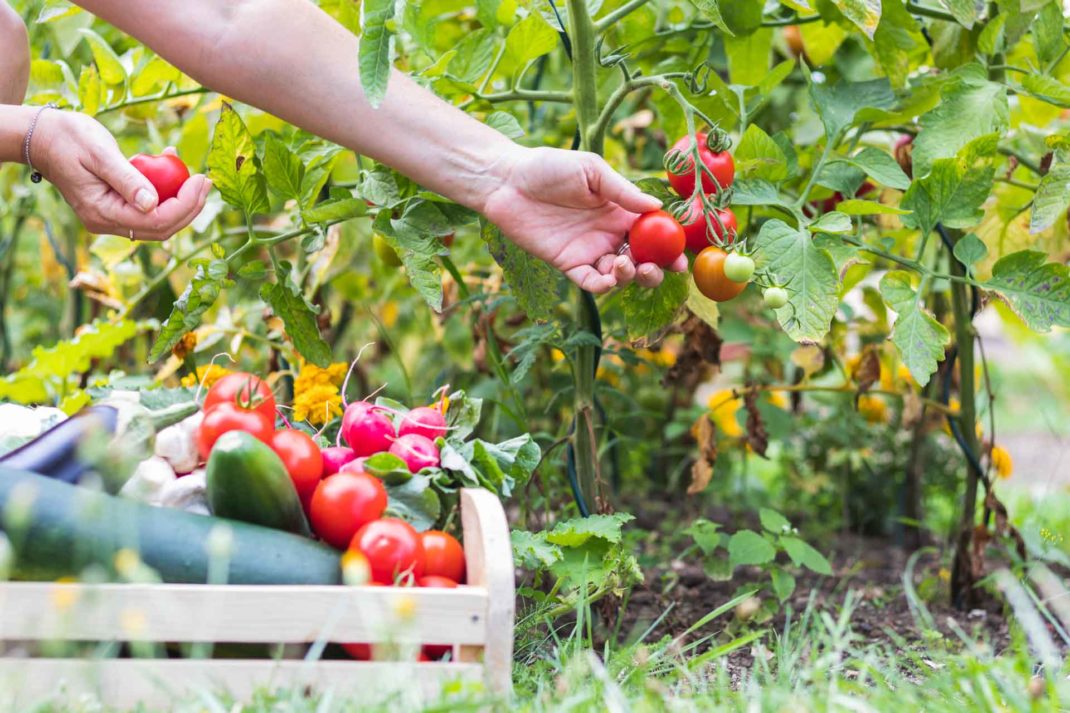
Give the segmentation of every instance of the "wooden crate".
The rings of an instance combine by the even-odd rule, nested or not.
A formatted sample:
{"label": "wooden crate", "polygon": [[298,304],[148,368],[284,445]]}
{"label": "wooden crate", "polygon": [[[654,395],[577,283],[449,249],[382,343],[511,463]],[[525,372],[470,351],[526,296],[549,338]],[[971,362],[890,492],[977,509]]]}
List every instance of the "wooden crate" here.
{"label": "wooden crate", "polygon": [[108,705],[123,708],[139,703],[167,707],[179,697],[208,692],[247,700],[255,689],[266,687],[359,695],[362,702],[374,697],[435,695],[452,682],[472,683],[493,695],[507,696],[510,690],[514,615],[514,573],[508,526],[500,501],[491,492],[468,488],[460,493],[468,585],[453,589],[322,586],[295,586],[87,584],[21,582],[0,584],[0,641],[37,643],[62,641],[311,644],[342,641],[455,644],[451,663],[370,662],[306,659],[115,658],[81,659],[0,656],[0,709],[27,710],[36,702],[53,695],[95,695]]}

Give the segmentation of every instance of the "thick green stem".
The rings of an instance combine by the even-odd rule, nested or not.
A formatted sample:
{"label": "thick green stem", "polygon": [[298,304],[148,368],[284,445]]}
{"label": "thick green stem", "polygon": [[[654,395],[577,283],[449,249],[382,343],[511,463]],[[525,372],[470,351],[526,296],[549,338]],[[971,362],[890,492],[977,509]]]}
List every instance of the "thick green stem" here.
{"label": "thick green stem", "polygon": [[580,148],[601,154],[602,144],[592,145],[589,131],[596,122],[598,117],[596,31],[584,0],[568,0],[569,22],[573,56],[573,98],[580,135]]}
{"label": "thick green stem", "polygon": [[649,0],[629,0],[628,2],[598,20],[594,25],[597,32],[601,33],[612,27],[612,25],[649,2]]}
{"label": "thick green stem", "polygon": [[[958,359],[959,395],[960,409],[958,421],[963,441],[973,457],[968,459],[966,488],[961,513],[955,555],[956,565],[953,572],[952,595],[955,599],[964,586],[972,586],[967,565],[970,555],[969,549],[972,542],[971,532],[975,521],[978,486],[981,475],[972,464],[979,459],[980,451],[976,429],[976,410],[974,368],[974,343],[975,333],[972,323],[970,296],[965,284],[954,281],[951,285],[955,337]],[[951,259],[951,271],[964,274],[964,268],[959,261]]]}

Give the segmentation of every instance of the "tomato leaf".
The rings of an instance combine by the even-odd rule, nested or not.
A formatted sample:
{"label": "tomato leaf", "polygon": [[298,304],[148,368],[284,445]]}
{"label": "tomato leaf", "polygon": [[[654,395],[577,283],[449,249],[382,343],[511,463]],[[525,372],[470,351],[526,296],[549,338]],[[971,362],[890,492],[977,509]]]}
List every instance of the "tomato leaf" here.
{"label": "tomato leaf", "polygon": [[268,187],[284,199],[298,199],[301,195],[301,186],[306,168],[300,158],[293,152],[274,134],[268,134],[264,143],[264,154],[263,167]]}
{"label": "tomato leaf", "polygon": [[834,85],[814,82],[812,76],[808,73],[809,88],[812,101],[821,118],[827,137],[837,137],[840,132],[852,124],[857,113],[864,108],[888,109],[896,103],[888,79],[878,79],[859,82],[841,81]]}
{"label": "tomato leaf", "polygon": [[917,21],[906,8],[901,0],[883,0],[880,22],[872,36],[873,44],[872,52],[894,89],[901,89],[905,86],[910,73],[923,63],[929,60],[929,48],[928,43]]}
{"label": "tomato leaf", "polygon": [[982,206],[991,191],[995,172],[994,164],[984,155],[995,150],[995,135],[983,137],[964,148],[959,157],[940,158],[933,161],[928,174],[919,179],[915,179],[901,201],[902,208],[912,211],[912,215],[903,217],[903,223],[909,227],[915,227],[927,235],[939,222],[950,228],[969,228],[977,224],[983,216]]}
{"label": "tomato leaf", "polygon": [[910,184],[910,179],[891,155],[879,149],[872,147],[867,147],[846,161],[862,170],[869,177],[882,185],[901,190],[906,190]]}
{"label": "tomato leaf", "polygon": [[959,151],[976,139],[994,134],[1002,135],[1009,127],[1009,108],[1006,87],[988,80],[985,68],[981,64],[973,63],[956,69],[943,87],[940,103],[921,117],[919,121],[921,129],[915,140],[912,156],[914,177],[925,177],[932,171],[936,160],[955,157]]}
{"label": "tomato leaf", "polygon": [[698,9],[699,13],[721,31],[731,35],[733,34],[724,19],[719,4],[719,0],[691,0],[693,5]]}
{"label": "tomato leaf", "polygon": [[559,42],[559,37],[556,31],[537,13],[531,13],[512,26],[506,38],[505,49],[506,56],[510,59],[517,72],[530,62],[554,50]]}
{"label": "tomato leaf", "polygon": [[792,228],[781,220],[775,219],[763,224],[755,240],[755,259],[758,267],[769,271],[782,281],[789,294],[789,303],[776,311],[778,319],[789,336],[796,341],[819,341],[828,331],[839,303],[837,289],[839,279],[834,262],[828,252],[815,244],[808,232]]}
{"label": "tomato leaf", "polygon": [[[734,84],[750,86],[759,84],[769,71],[770,58],[772,43],[772,28],[761,28],[756,31],[738,32],[733,36],[725,36],[723,40],[728,61],[730,81]],[[732,2],[732,5],[752,5],[760,7],[758,2]]]}
{"label": "tomato leaf", "polygon": [[732,568],[750,565],[763,565],[772,562],[776,554],[774,546],[763,536],[750,530],[742,530],[733,534],[728,542],[729,561]]}
{"label": "tomato leaf", "polygon": [[732,184],[732,206],[739,206],[754,205],[758,206],[769,205],[787,205],[787,201],[782,198],[773,184],[765,180],[759,179],[739,179]]}
{"label": "tomato leaf", "polygon": [[85,39],[90,48],[95,63],[100,74],[100,78],[108,85],[121,85],[126,82],[127,74],[121,60],[106,40],[91,29],[81,28],[79,32]]}
{"label": "tomato leaf", "polygon": [[173,305],[170,314],[163,324],[150,350],[149,357],[150,362],[156,361],[167,355],[183,336],[200,325],[203,315],[218,299],[228,272],[227,263],[223,260],[216,259],[205,265],[198,266],[193,278]]}
{"label": "tomato leaf", "polygon": [[921,386],[925,386],[944,358],[945,348],[950,341],[950,336],[946,328],[935,319],[921,304],[911,283],[911,276],[903,271],[891,271],[881,279],[880,290],[887,305],[897,313],[892,339],[915,381]]}
{"label": "tomato leaf", "polygon": [[688,298],[688,282],[692,279],[685,273],[676,273],[666,272],[663,282],[657,288],[647,289],[633,283],[624,289],[621,299],[625,321],[629,336],[633,340],[649,335],[671,324]]}
{"label": "tomato leaf", "polygon": [[292,282],[288,263],[282,262],[276,277],[279,282],[263,285],[260,292],[261,298],[270,305],[274,313],[283,320],[287,334],[293,342],[295,349],[307,360],[318,367],[325,368],[330,364],[332,355],[330,346],[322,339],[317,320],[317,311],[306,301],[297,285]]}
{"label": "tomato leaf", "polygon": [[1060,149],[1055,151],[1052,164],[1047,173],[1041,178],[1039,186],[1034,197],[1029,229],[1031,233],[1038,233],[1048,229],[1065,216],[1070,205],[1070,149]]}
{"label": "tomato leaf", "polygon": [[741,178],[755,178],[767,180],[775,183],[788,178],[788,169],[786,156],[777,143],[756,124],[751,124],[744,133],[733,153],[736,166],[736,175]]}
{"label": "tomato leaf", "polygon": [[207,161],[209,175],[216,189],[227,203],[242,210],[248,215],[265,212],[269,209],[265,178],[260,169],[255,144],[243,121],[230,104],[223,102],[219,120],[216,125]]}
{"label": "tomato leaf", "polygon": [[[1035,47],[1038,59],[1045,64],[1055,61],[1060,55],[1066,44],[1064,37],[1063,26],[1064,22],[1062,5],[1056,0],[1050,0],[1040,10],[1031,27]],[[1001,13],[996,19],[1004,17]]]}
{"label": "tomato leaf", "polygon": [[973,265],[987,257],[988,253],[987,246],[975,234],[971,233],[964,236],[955,242],[953,250],[954,257],[972,273]]}
{"label": "tomato leaf", "polygon": [[560,273],[546,263],[528,254],[503,237],[497,227],[486,221],[481,221],[481,236],[493,258],[501,268],[512,293],[520,308],[525,311],[532,320],[544,321],[549,319],[557,303],[563,279]]}
{"label": "tomato leaf", "polygon": [[823,214],[814,222],[807,226],[810,231],[815,233],[844,234],[851,232],[853,227],[850,217],[837,209],[828,213]]}
{"label": "tomato leaf", "polygon": [[301,212],[302,219],[307,223],[324,223],[342,221],[367,215],[367,206],[364,200],[353,198],[344,198],[324,201],[307,210]]}
{"label": "tomato leaf", "polygon": [[1002,258],[994,264],[991,278],[983,285],[1004,297],[1014,311],[1031,329],[1041,332],[1050,331],[1053,326],[1070,327],[1070,269],[1064,263],[1046,262],[1047,256],[1043,252],[1026,250],[1013,253]]}
{"label": "tomato leaf", "polygon": [[873,38],[881,19],[881,0],[832,0],[836,7],[869,38]]}
{"label": "tomato leaf", "polygon": [[510,138],[515,139],[523,137],[525,133],[517,118],[507,112],[501,111],[496,111],[489,114],[485,120],[488,125]]}
{"label": "tomato leaf", "polygon": [[487,72],[493,63],[497,50],[497,36],[494,31],[486,28],[469,33],[453,47],[458,52],[449,63],[448,68],[449,75],[462,82],[467,83],[475,82]]}
{"label": "tomato leaf", "polygon": [[1021,86],[1025,91],[1038,99],[1062,108],[1070,108],[1070,86],[1051,76],[1031,73],[1022,76],[1020,80]]}
{"label": "tomato leaf", "polygon": [[941,0],[941,4],[949,10],[959,24],[968,29],[972,28],[977,19],[978,12],[975,0]]}
{"label": "tomato leaf", "polygon": [[358,61],[361,84],[367,99],[371,106],[377,108],[385,97],[390,76],[394,34],[389,28],[389,21],[394,18],[396,5],[395,0],[364,0],[363,5],[363,25],[359,43]]}

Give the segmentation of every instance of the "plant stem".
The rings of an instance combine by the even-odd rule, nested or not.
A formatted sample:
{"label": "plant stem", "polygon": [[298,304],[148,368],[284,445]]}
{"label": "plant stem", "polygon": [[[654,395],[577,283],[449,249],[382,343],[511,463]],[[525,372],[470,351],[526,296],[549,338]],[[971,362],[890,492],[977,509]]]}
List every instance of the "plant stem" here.
{"label": "plant stem", "polygon": [[803,17],[778,18],[763,20],[761,24],[762,27],[782,27],[806,24],[818,21],[822,19],[820,13]]}
{"label": "plant stem", "polygon": [[535,101],[565,103],[573,103],[572,95],[566,92],[552,91],[538,91],[522,89],[515,89],[510,91],[488,94],[477,93],[472,95],[477,99],[493,103],[513,101]]}
{"label": "plant stem", "polygon": [[611,28],[613,24],[645,5],[650,0],[627,0],[629,1],[615,10],[604,16],[594,23],[594,28],[597,33],[601,33]]}
{"label": "plant stem", "polygon": [[646,77],[638,77],[624,82],[611,94],[594,124],[589,131],[589,142],[593,145],[602,145],[604,141],[604,135],[614,114],[629,93],[643,87],[652,86],[658,86],[665,88],[671,79],[688,77],[688,72],[675,72]]}
{"label": "plant stem", "polygon": [[96,117],[109,113],[122,110],[129,107],[162,101],[187,96],[210,93],[212,90],[202,87],[170,93],[163,93],[146,97],[141,97],[125,101],[105,108],[98,111]]}
{"label": "plant stem", "polygon": [[1027,168],[1035,174],[1041,176],[1044,174],[1039,165],[1031,160],[1008,148],[1000,147],[998,150],[1002,155],[1015,158],[1019,164]]}
{"label": "plant stem", "polygon": [[907,2],[907,10],[913,14],[949,22],[957,23],[956,18],[949,13],[938,9],[928,7],[915,2]]}
{"label": "plant stem", "polygon": [[829,136],[818,160],[813,166],[806,184],[799,196],[794,207],[799,210],[806,202],[818,175],[831,154],[833,145],[838,142],[838,136]]}

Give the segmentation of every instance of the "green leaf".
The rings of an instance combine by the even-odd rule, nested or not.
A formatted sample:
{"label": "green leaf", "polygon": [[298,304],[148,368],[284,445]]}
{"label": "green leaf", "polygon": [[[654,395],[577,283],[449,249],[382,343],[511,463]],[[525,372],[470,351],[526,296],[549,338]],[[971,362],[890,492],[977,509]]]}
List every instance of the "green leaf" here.
{"label": "green leaf", "polygon": [[91,29],[81,28],[79,32],[86,40],[89,45],[95,63],[100,74],[100,78],[108,85],[121,85],[126,82],[127,74],[120,59],[107,41]]}
{"label": "green leaf", "polygon": [[178,69],[159,57],[155,57],[137,71],[131,80],[131,94],[135,96],[144,96],[164,88],[167,84],[180,81],[182,74]]}
{"label": "green leaf", "polygon": [[906,190],[910,184],[910,179],[903,171],[894,157],[879,149],[872,147],[867,147],[846,161],[860,169],[868,176],[879,184],[900,190]]}
{"label": "green leaf", "polygon": [[974,0],[940,0],[940,4],[947,8],[959,24],[968,29],[972,28],[977,19],[977,5]]}
{"label": "green leaf", "polygon": [[983,54],[991,56],[1002,50],[1004,42],[1003,40],[1004,28],[1008,15],[1002,12],[989,20],[985,25],[978,38],[978,50]]}
{"label": "green leaf", "polygon": [[815,180],[815,184],[837,191],[843,196],[854,196],[865,180],[865,172],[851,163],[846,159],[835,159],[826,163],[818,174]]}
{"label": "green leaf", "polygon": [[719,321],[719,310],[718,303],[708,298],[700,292],[693,279],[687,279],[688,291],[688,295],[686,305],[689,310],[712,328],[716,329]]}
{"label": "green leaf", "polygon": [[298,288],[290,278],[288,264],[284,262],[279,265],[280,269],[276,276],[278,282],[263,285],[260,292],[262,299],[270,305],[274,313],[283,320],[287,334],[293,342],[295,348],[306,360],[319,367],[324,368],[330,364],[332,355],[330,346],[324,341],[320,333],[317,318],[317,311],[305,299]]}
{"label": "green leaf", "polygon": [[525,484],[541,459],[541,450],[529,434],[525,434],[496,444],[477,439],[471,442],[472,448],[471,463],[485,481],[490,483],[494,491],[505,497],[510,496],[516,486]]}
{"label": "green leaf", "polygon": [[268,272],[266,264],[260,260],[252,260],[245,263],[238,269],[237,274],[243,279],[255,282],[263,281],[267,276]]}
{"label": "green leaf", "polygon": [[395,34],[389,29],[389,21],[394,18],[396,5],[395,0],[363,0],[363,25],[359,43],[358,62],[361,84],[367,99],[373,108],[377,108],[384,98],[387,90],[391,68],[391,56]]}
{"label": "green leaf", "polygon": [[368,207],[364,200],[353,198],[344,198],[336,200],[328,200],[320,203],[309,209],[301,212],[302,218],[306,223],[317,224],[339,221],[343,221],[367,215]]}
{"label": "green leaf", "polygon": [[518,71],[524,67],[530,62],[554,50],[559,42],[559,37],[556,31],[537,13],[531,13],[511,27],[506,39],[505,50],[507,57],[511,60]]}
{"label": "green leaf", "polygon": [[464,441],[475,431],[481,419],[482,399],[468,396],[464,391],[457,391],[448,396],[448,409],[446,413],[447,423],[449,427],[449,438],[453,440]]}
{"label": "green leaf", "polygon": [[507,112],[501,111],[496,111],[489,114],[486,118],[487,125],[495,129],[509,138],[516,139],[523,137],[526,134],[516,117]]}
{"label": "green leaf", "polygon": [[857,113],[865,108],[889,109],[896,103],[888,79],[878,79],[859,82],[842,81],[834,85],[820,84],[813,81],[812,75],[808,77],[810,93],[813,103],[821,118],[828,138],[838,137],[839,133],[852,124]]}
{"label": "green leaf", "polygon": [[593,538],[600,539],[613,544],[620,543],[623,535],[622,530],[624,525],[634,519],[632,515],[619,512],[607,515],[594,515],[582,518],[575,518],[560,522],[547,534],[546,539],[549,543],[565,547],[580,547]]}
{"label": "green leaf", "polygon": [[796,586],[796,580],[792,575],[783,569],[775,568],[770,570],[771,581],[774,593],[782,604],[794,593]]}
{"label": "green leaf", "polygon": [[954,157],[965,147],[976,139],[994,134],[1001,135],[1009,128],[1009,108],[1006,88],[1002,85],[988,81],[985,67],[973,62],[954,71],[942,90],[940,103],[920,118],[920,131],[915,140],[912,156],[913,173],[916,178],[927,176],[938,159]]}
{"label": "green leaf", "polygon": [[1034,43],[1038,59],[1045,64],[1055,61],[1065,48],[1063,10],[1060,3],[1055,0],[1051,0],[1043,6],[1031,26]]}
{"label": "green leaf", "polygon": [[1049,332],[1053,326],[1070,327],[1070,269],[1064,264],[1047,261],[1045,252],[1024,250],[1010,254],[997,261],[992,269],[992,277],[983,285],[988,289],[995,291],[1005,298],[1015,313],[1032,329],[1039,332]]}
{"label": "green leaf", "polygon": [[728,543],[729,559],[732,568],[749,565],[763,565],[772,562],[776,554],[774,546],[760,534],[749,530],[741,530],[732,535]]}
{"label": "green leaf", "polygon": [[693,5],[697,8],[701,16],[711,23],[720,30],[729,35],[733,34],[724,19],[720,7],[720,0],[691,0]]}
{"label": "green leaf", "polygon": [[782,181],[788,177],[787,159],[779,145],[756,124],[750,124],[744,133],[733,153],[736,167],[736,176],[740,178],[756,178],[776,182]]}
{"label": "green leaf", "polygon": [[944,358],[945,348],[950,341],[950,336],[946,328],[924,309],[912,285],[910,274],[903,271],[891,271],[881,279],[880,290],[885,301],[897,314],[892,340],[914,379],[919,385],[925,386]]}
{"label": "green leaf", "polygon": [[839,202],[835,210],[847,215],[873,215],[878,214],[901,215],[907,215],[911,211],[891,205],[884,204],[874,201],[855,199],[851,199]]}
{"label": "green leaf", "polygon": [[274,134],[268,134],[264,143],[264,152],[263,169],[269,187],[280,196],[286,199],[299,199],[302,194],[301,188],[305,171],[305,167],[300,158],[294,153]]}
{"label": "green leaf", "polygon": [[79,78],[78,87],[78,96],[82,112],[90,116],[95,116],[104,100],[105,87],[101,81],[100,76],[95,66],[89,65],[82,68]]}
{"label": "green leaf", "polygon": [[831,234],[844,234],[852,232],[853,225],[849,216],[837,210],[824,214],[816,221],[807,226],[810,231],[815,233],[819,232]]}
{"label": "green leaf", "polygon": [[[971,147],[967,146],[961,157],[941,158],[934,161],[928,174],[919,179],[915,179],[901,201],[902,208],[912,211],[912,215],[902,218],[905,225],[918,228],[926,235],[940,222],[951,228],[971,228],[983,218],[982,207],[991,190],[994,178],[995,168],[990,160],[982,159],[980,165]],[[983,138],[972,146],[985,143],[987,139]],[[993,140],[991,148],[996,148]]]}
{"label": "green leaf", "polygon": [[387,486],[388,504],[385,515],[400,518],[407,521],[418,531],[425,531],[431,529],[441,516],[442,508],[439,496],[431,486],[430,476],[418,475],[401,485]]}
{"label": "green leaf", "polygon": [[198,266],[193,278],[173,305],[170,314],[163,324],[159,333],[153,344],[148,357],[150,362],[154,362],[167,355],[183,336],[200,325],[203,315],[215,302],[218,298],[228,271],[226,261],[216,259],[205,265]]}
{"label": "green leaf", "polygon": [[775,534],[779,534],[791,530],[790,522],[782,515],[778,512],[767,508],[761,508],[759,511],[759,517],[763,528],[768,531]]}
{"label": "green leaf", "polygon": [[672,323],[681,308],[688,298],[688,282],[690,278],[688,274],[666,272],[663,282],[658,287],[651,289],[645,288],[633,283],[624,289],[621,299],[626,325],[630,339],[637,339],[654,333]]}
{"label": "green leaf", "polygon": [[1030,223],[1030,232],[1035,234],[1051,228],[1058,221],[1062,220],[1070,206],[1070,150],[1057,150],[1054,154],[1053,161],[1047,173],[1041,178],[1039,186],[1033,199]]}
{"label": "green leaf", "polygon": [[987,246],[975,234],[971,233],[964,236],[955,242],[953,250],[954,257],[967,268],[968,271],[972,271],[973,265],[987,257],[988,253]]}
{"label": "green leaf", "polygon": [[730,32],[738,36],[748,35],[758,30],[761,26],[763,15],[763,3],[759,0],[746,0],[742,1],[732,0],[732,1],[720,4],[720,12]]}
{"label": "green leaf", "polygon": [[881,18],[881,0],[832,0],[835,6],[868,37],[872,40]]}
{"label": "green leaf", "polygon": [[410,472],[405,462],[399,457],[391,453],[378,453],[369,457],[364,461],[363,470],[368,473],[383,480],[385,485],[391,486],[404,484],[413,478],[414,473]]}
{"label": "green leaf", "polygon": [[562,279],[561,274],[549,265],[525,252],[503,237],[497,227],[487,221],[482,221],[481,235],[490,253],[500,267],[515,299],[521,309],[527,313],[530,319],[537,321],[544,321],[550,318],[558,301],[558,295]]}
{"label": "green leaf", "polygon": [[216,125],[207,161],[209,176],[225,201],[229,204],[241,209],[248,215],[269,211],[265,179],[259,168],[255,145],[251,136],[240,117],[230,104],[223,102],[219,120]]}
{"label": "green leaf", "polygon": [[1048,75],[1038,74],[1026,74],[1021,77],[1020,82],[1023,89],[1030,94],[1040,100],[1062,108],[1070,108],[1070,87],[1057,79]]}
{"label": "green leaf", "polygon": [[[730,80],[734,85],[753,86],[759,84],[769,71],[772,42],[772,28],[762,28],[756,31],[723,37],[728,63]],[[734,5],[759,4],[753,0],[736,1]]]}
{"label": "green leaf", "polygon": [[797,537],[781,537],[780,542],[795,565],[805,567],[816,573],[828,576],[832,574],[832,569],[830,563],[822,554],[807,543]]}
{"label": "green leaf", "polygon": [[562,558],[561,548],[547,542],[544,532],[534,533],[523,530],[513,529],[510,534],[513,553],[517,566],[530,570],[547,569]]}
{"label": "green leaf", "polygon": [[755,257],[758,267],[769,271],[783,282],[789,294],[789,304],[775,311],[778,319],[789,336],[796,341],[818,341],[827,334],[838,305],[838,275],[833,260],[827,251],[815,245],[808,232],[793,228],[775,218],[763,224],[755,240]]}
{"label": "green leaf", "polygon": [[873,45],[872,52],[894,89],[903,89],[912,72],[929,59],[929,48],[928,43],[917,21],[900,0],[883,0],[881,21],[873,35]]}
{"label": "green leaf", "polygon": [[732,184],[732,206],[739,206],[754,205],[758,206],[771,205],[786,205],[785,201],[780,195],[774,185],[766,180],[758,179],[739,179]]}
{"label": "green leaf", "polygon": [[723,535],[720,531],[720,525],[703,518],[696,518],[683,532],[691,537],[703,552],[703,554],[708,556],[714,553],[717,548],[722,544]]}
{"label": "green leaf", "polygon": [[487,27],[467,34],[454,48],[458,52],[450,62],[447,70],[451,76],[462,82],[469,83],[475,82],[489,70],[494,60],[496,52],[497,35]]}

